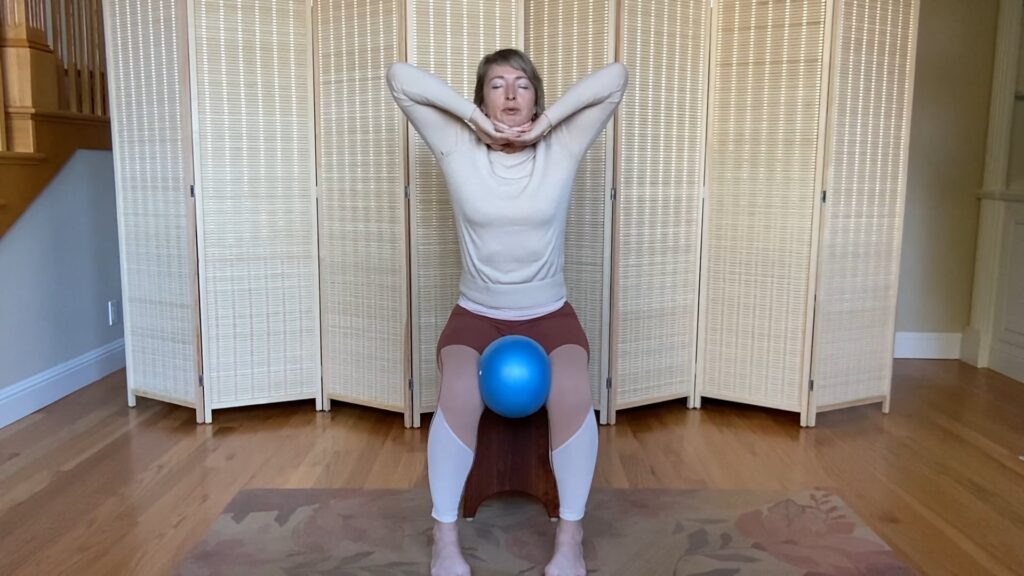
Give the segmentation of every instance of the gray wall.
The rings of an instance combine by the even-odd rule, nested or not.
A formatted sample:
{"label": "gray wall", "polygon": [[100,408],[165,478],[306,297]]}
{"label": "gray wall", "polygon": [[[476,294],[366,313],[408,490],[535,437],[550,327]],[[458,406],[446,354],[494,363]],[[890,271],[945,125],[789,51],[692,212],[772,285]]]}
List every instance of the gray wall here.
{"label": "gray wall", "polygon": [[0,240],[0,343],[0,390],[122,338],[122,325],[107,326],[107,300],[119,299],[121,294],[112,154],[108,151],[82,150],[75,154],[49,186]]}

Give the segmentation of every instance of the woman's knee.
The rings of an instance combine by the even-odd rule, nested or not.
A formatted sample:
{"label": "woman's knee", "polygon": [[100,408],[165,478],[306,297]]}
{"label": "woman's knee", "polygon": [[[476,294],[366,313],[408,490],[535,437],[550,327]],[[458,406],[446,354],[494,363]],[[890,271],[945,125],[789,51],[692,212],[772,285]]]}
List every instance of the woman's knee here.
{"label": "woman's knee", "polygon": [[588,352],[580,346],[574,344],[561,346],[553,351],[550,356],[551,363],[552,381],[547,406],[551,433],[552,449],[559,447],[573,435],[585,421],[588,414],[593,411],[593,401],[589,378],[588,361]]}
{"label": "woman's knee", "polygon": [[470,347],[459,345],[451,345],[442,349],[439,354],[439,365],[441,372],[441,379],[438,402],[438,407],[443,410],[445,419],[457,437],[471,449],[475,449],[475,440],[478,422],[483,411],[483,405],[478,386],[478,375],[479,353]]}

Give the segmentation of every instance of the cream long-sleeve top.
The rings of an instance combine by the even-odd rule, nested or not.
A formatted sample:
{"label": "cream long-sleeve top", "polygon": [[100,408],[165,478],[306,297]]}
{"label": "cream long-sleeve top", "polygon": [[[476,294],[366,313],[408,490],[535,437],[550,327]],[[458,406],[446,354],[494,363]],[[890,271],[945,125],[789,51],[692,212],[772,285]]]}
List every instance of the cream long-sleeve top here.
{"label": "cream long-sleeve top", "polygon": [[564,275],[564,240],[573,184],[580,161],[609,121],[627,89],[628,75],[624,64],[612,63],[587,75],[544,111],[553,125],[548,134],[532,146],[511,154],[494,150],[482,142],[467,123],[476,107],[438,77],[407,63],[399,62],[390,66],[386,78],[394,99],[437,159],[447,184],[453,208],[463,267],[459,285],[460,303],[475,311],[502,318],[526,318],[557,308],[567,299]]}

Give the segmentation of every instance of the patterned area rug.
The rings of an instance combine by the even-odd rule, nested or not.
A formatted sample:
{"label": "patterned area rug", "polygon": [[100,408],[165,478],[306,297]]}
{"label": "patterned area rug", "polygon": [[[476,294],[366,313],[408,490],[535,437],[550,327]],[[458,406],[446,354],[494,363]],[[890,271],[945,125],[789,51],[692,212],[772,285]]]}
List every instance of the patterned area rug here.
{"label": "patterned area rug", "polygon": [[[905,575],[914,573],[832,493],[818,490],[790,494],[734,491],[615,490],[594,489],[585,520],[585,554],[589,574],[627,576],[636,575],[721,576],[746,575],[857,576]],[[431,533],[429,494],[424,490],[298,490],[251,490],[240,492],[178,569],[181,576],[234,575],[428,575]],[[472,522],[460,522],[462,546],[475,575],[540,575],[550,555],[555,524],[549,521],[539,504],[529,499],[506,497],[486,501]]]}

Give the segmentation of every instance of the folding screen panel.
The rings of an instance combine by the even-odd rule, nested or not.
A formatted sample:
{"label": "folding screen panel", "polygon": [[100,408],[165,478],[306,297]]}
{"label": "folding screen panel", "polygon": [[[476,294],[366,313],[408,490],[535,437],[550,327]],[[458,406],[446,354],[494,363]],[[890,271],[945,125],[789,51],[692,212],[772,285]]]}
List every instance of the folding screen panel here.
{"label": "folding screen panel", "polygon": [[[438,374],[435,351],[438,338],[458,297],[458,284],[461,270],[458,241],[446,185],[433,155],[415,131],[410,129],[411,251],[413,287],[412,301],[413,317],[414,425],[418,426],[420,413],[431,411],[437,406]],[[516,0],[408,0],[407,30],[409,62],[442,78],[467,99],[472,99],[478,62],[483,56],[500,48],[521,46],[521,22],[519,4]]]}
{"label": "folding screen panel", "polygon": [[708,187],[703,234],[700,348],[697,387],[698,396],[720,398],[803,413],[806,387],[813,233],[818,200],[821,157],[819,151],[821,96],[827,13],[827,0],[798,0],[786,2],[752,2],[740,0],[719,0],[716,5],[709,127]]}
{"label": "folding screen panel", "polygon": [[[599,136],[580,164],[577,174],[566,232],[565,271],[569,300],[577,312],[588,337],[591,351],[590,374],[595,405],[602,410],[601,421],[607,420],[607,392],[606,388],[610,292],[611,192],[613,127],[610,121],[607,130]],[[608,0],[528,0],[526,4],[526,49],[544,79],[545,97],[548,103],[554,103],[571,86],[585,76],[614,60],[613,13],[615,2]]]}
{"label": "folding screen panel", "polygon": [[311,15],[307,0],[192,0],[192,97],[197,113],[194,122],[205,387],[207,420],[212,408],[310,398],[321,399],[316,207],[314,171],[312,39]]}
{"label": "folding screen panel", "polygon": [[695,369],[700,240],[710,14],[707,0],[659,1],[623,0],[620,41],[621,59],[631,72],[629,95],[620,106],[618,138],[618,190],[616,202],[616,228],[611,357],[613,406],[615,410],[691,395]]}
{"label": "folding screen panel", "polygon": [[133,406],[137,395],[197,408],[197,420],[203,421],[202,396],[199,386],[200,362],[198,291],[195,246],[195,217],[190,190],[192,171],[185,4],[171,0],[106,0],[104,5],[118,220],[124,330],[129,402]]}
{"label": "folding screen panel", "polygon": [[318,140],[319,230],[324,391],[327,397],[396,411],[406,411],[409,405],[407,354],[409,319],[407,253],[401,114],[390,97],[384,80],[387,67],[399,59],[401,0],[318,0],[316,7]]}
{"label": "folding screen panel", "polygon": [[892,371],[893,341],[906,177],[918,0],[843,0],[837,3],[827,158],[827,191],[823,211],[813,358],[813,410],[859,403],[883,401],[887,410]]}

